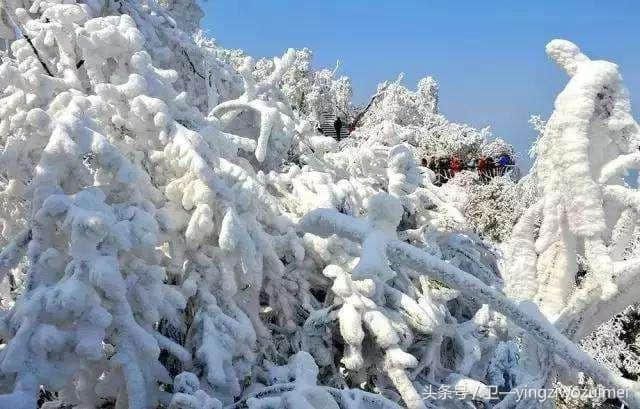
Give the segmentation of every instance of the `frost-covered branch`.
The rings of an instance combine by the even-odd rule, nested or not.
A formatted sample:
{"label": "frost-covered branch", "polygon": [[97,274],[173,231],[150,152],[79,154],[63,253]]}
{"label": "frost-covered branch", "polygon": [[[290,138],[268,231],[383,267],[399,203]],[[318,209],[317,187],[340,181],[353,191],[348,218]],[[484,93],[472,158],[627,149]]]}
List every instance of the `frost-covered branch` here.
{"label": "frost-covered branch", "polygon": [[[525,304],[517,305],[497,290],[486,285],[473,276],[408,244],[389,239],[386,243],[386,251],[390,259],[431,277],[459,290],[468,296],[476,298],[488,304],[494,309],[528,332],[546,348],[607,387],[629,389],[629,404],[635,406],[640,405],[640,396],[630,382],[610,372],[581,350],[555,328],[530,304],[525,308]],[[301,222],[303,230],[325,237],[335,234],[363,243],[369,231],[365,223],[331,210],[318,209],[305,216]]]}

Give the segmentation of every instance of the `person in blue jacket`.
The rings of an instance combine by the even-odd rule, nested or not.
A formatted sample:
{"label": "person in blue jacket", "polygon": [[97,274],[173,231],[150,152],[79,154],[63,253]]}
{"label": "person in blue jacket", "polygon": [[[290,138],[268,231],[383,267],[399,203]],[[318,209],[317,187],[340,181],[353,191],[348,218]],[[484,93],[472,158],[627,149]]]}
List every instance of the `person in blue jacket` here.
{"label": "person in blue jacket", "polygon": [[500,176],[504,174],[508,166],[513,165],[513,162],[508,154],[502,154],[499,158],[498,163]]}

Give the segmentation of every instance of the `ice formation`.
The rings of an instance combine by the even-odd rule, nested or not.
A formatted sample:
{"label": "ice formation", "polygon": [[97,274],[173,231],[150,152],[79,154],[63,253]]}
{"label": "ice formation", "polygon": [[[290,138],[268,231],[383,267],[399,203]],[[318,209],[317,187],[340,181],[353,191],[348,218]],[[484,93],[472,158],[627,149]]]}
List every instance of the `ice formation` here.
{"label": "ice formation", "polygon": [[[547,53],[571,78],[565,89],[557,97],[553,114],[546,123],[543,134],[536,147],[537,160],[534,166],[534,176],[539,187],[538,200],[527,209],[514,228],[506,264],[505,293],[520,302],[533,301],[535,307],[572,340],[578,342],[616,314],[635,302],[638,279],[633,239],[638,209],[633,199],[638,192],[624,180],[627,170],[638,168],[640,137],[639,127],[630,114],[630,101],[616,65],[605,61],[593,61],[580,52],[577,46],[565,40],[554,40],[547,45]],[[558,370],[553,358],[525,338],[528,346],[524,358],[529,375],[540,378],[544,383],[552,382],[568,370]]]}
{"label": "ice formation", "polygon": [[[583,351],[578,344],[603,323],[633,303],[637,284],[637,192],[624,182],[624,170],[640,166],[638,127],[630,115],[629,102],[615,64],[587,59],[571,42],[551,41],[547,53],[572,76],[537,146],[535,171],[516,186],[508,176],[483,184],[474,173],[463,170],[442,187],[420,160],[429,155],[514,155],[511,147],[499,138],[489,142],[490,132],[451,122],[438,112],[438,84],[428,76],[411,92],[398,80],[381,84],[367,109],[352,107],[350,81],[331,70],[312,71],[310,50],[288,50],[279,57],[255,61],[240,51],[226,50],[197,30],[202,12],[193,0],[142,1],[6,0],[0,3],[0,279],[0,408],[50,408],[186,409],[259,408],[371,409],[453,407],[529,407],[539,402],[502,400],[490,392],[494,386],[506,391],[566,382],[579,372],[604,386],[627,388],[626,404],[638,408],[637,386]],[[341,142],[317,133],[317,122],[328,111],[358,128]],[[454,388],[458,399],[437,400],[425,395],[431,389]],[[487,201],[505,199],[503,218]],[[529,207],[523,197],[536,199]]]}

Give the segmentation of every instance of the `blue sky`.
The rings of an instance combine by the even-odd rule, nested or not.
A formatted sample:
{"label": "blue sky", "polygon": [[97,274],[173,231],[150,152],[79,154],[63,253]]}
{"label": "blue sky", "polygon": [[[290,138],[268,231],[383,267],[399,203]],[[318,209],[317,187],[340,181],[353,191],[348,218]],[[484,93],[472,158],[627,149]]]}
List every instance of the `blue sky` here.
{"label": "blue sky", "polygon": [[553,38],[565,38],[578,44],[593,59],[606,59],[618,63],[631,95],[636,119],[640,109],[640,1],[486,1],[350,0],[295,1],[291,0],[211,0],[201,3],[205,14],[202,26],[226,48],[242,48],[255,57],[279,55],[289,47],[297,48],[308,47],[314,51],[314,67],[334,67],[336,60],[341,60],[340,73],[352,77],[355,102],[363,102],[375,90],[377,83],[387,79],[395,79],[400,72],[405,72],[405,85],[414,88],[418,80],[429,74],[440,83],[441,110],[450,120],[467,123],[479,127],[490,125],[495,135],[505,138],[515,145],[523,165],[528,166],[527,152],[535,136],[527,122],[530,114],[537,113],[546,118],[551,113],[555,96],[568,79],[544,54],[544,45]]}

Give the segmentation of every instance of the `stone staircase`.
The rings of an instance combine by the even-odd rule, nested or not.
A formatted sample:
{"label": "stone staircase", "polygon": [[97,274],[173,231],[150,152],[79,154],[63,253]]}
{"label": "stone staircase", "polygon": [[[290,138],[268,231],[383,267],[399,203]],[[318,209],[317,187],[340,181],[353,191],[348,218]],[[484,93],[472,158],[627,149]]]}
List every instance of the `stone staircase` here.
{"label": "stone staircase", "polygon": [[[331,112],[326,112],[321,115],[320,122],[320,127],[322,130],[324,135],[332,138],[337,139],[337,137],[334,126],[334,122],[336,119],[336,115]],[[341,131],[341,138],[345,138],[347,135],[347,126],[343,121],[343,125]]]}

